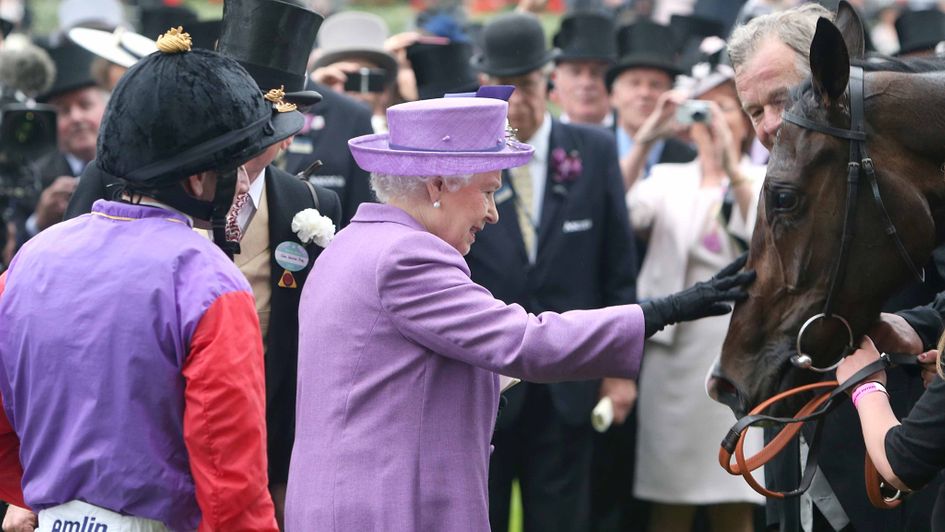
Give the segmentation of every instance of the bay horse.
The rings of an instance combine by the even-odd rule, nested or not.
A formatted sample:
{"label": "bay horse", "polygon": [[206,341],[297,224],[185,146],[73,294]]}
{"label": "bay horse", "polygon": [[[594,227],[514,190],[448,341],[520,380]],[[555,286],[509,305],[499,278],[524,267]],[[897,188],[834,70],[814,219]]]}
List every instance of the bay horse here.
{"label": "bay horse", "polygon": [[[927,262],[935,245],[942,242],[945,225],[945,80],[944,63],[937,61],[889,61],[879,64],[863,63],[863,27],[854,11],[843,1],[835,23],[820,18],[810,51],[811,79],[794,90],[768,164],[747,266],[757,272],[757,279],[749,289],[749,298],[735,307],[721,354],[709,382],[710,395],[729,406],[739,418],[756,405],[780,391],[822,379],[812,368],[830,369],[855,346],[879,316],[883,303]],[[770,411],[775,415],[792,414],[800,402],[796,399]],[[859,86],[863,94],[851,99],[851,91]]]}

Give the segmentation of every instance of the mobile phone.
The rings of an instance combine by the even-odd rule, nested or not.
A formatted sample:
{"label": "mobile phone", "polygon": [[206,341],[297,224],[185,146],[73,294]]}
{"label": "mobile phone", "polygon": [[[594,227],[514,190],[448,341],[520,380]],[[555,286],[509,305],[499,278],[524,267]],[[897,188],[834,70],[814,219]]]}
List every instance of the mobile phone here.
{"label": "mobile phone", "polygon": [[677,122],[681,124],[706,123],[710,123],[711,113],[709,103],[703,100],[687,100],[678,106],[675,117]]}
{"label": "mobile phone", "polygon": [[347,73],[347,78],[344,84],[344,90],[348,92],[365,93],[376,93],[383,92],[385,88],[386,72],[382,69],[364,67],[355,72]]}

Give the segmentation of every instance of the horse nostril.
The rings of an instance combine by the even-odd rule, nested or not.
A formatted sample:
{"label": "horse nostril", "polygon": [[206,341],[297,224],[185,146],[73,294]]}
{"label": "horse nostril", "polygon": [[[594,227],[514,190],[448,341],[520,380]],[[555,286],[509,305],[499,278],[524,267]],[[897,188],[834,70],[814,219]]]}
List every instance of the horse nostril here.
{"label": "horse nostril", "polygon": [[706,384],[708,395],[714,400],[727,406],[737,413],[743,411],[740,395],[735,385],[726,378],[719,375],[711,375]]}

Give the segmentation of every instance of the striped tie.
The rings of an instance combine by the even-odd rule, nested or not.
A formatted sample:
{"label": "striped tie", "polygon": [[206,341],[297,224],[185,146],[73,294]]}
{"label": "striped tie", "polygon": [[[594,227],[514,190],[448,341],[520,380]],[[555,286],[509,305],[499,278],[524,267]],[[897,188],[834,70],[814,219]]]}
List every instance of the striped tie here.
{"label": "striped tie", "polygon": [[532,219],[533,205],[533,182],[528,164],[510,169],[511,183],[515,191],[518,221],[526,251],[531,261],[534,254],[536,228]]}

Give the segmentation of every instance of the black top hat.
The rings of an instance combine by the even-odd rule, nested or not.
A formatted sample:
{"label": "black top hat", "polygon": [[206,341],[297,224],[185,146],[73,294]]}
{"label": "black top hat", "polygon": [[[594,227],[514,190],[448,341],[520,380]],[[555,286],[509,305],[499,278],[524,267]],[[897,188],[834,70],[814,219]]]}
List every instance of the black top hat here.
{"label": "black top hat", "polygon": [[220,39],[222,30],[222,20],[218,19],[208,20],[192,22],[183,28],[191,35],[193,47],[209,50],[217,50],[218,46],[218,40]]}
{"label": "black top hat", "polygon": [[705,37],[714,36],[723,36],[724,30],[724,24],[720,21],[703,17],[696,15],[685,15],[675,14],[671,16],[669,26],[678,50],[682,50],[685,45],[692,41],[701,42]]}
{"label": "black top hat", "polygon": [[720,21],[694,15],[672,15],[669,26],[672,32],[679,59],[678,64],[683,71],[688,71],[696,64],[706,59],[706,53],[701,49],[701,45],[707,37],[722,37],[724,30],[724,24]]}
{"label": "black top hat", "polygon": [[615,65],[609,69],[606,75],[606,83],[609,88],[618,75],[626,70],[634,68],[653,68],[665,71],[673,78],[682,72],[676,61],[676,53],[671,30],[666,26],[661,25],[645,20],[641,20],[629,25],[619,28],[617,32],[617,45],[619,57]]}
{"label": "black top hat", "polygon": [[531,15],[519,13],[512,13],[497,17],[483,28],[480,44],[483,51],[471,59],[472,66],[484,73],[495,76],[516,76],[528,73],[538,69],[554,59],[560,54],[560,50],[547,48],[543,29],[537,18]]}
{"label": "black top hat", "polygon": [[55,97],[69,92],[94,86],[96,82],[92,75],[91,68],[96,56],[83,48],[71,42],[66,41],[55,47],[46,48],[56,67],[56,74],[52,86],[43,94],[36,99],[41,102],[46,102]]}
{"label": "black top hat", "polygon": [[0,18],[0,34],[5,38],[11,33],[15,26],[14,22],[5,18]]}
{"label": "black top hat", "polygon": [[103,172],[123,179],[131,188],[141,190],[170,190],[188,176],[208,170],[234,168],[248,160],[273,143],[272,139],[279,133],[272,123],[272,105],[266,101],[253,79],[236,61],[211,51],[200,49],[187,50],[190,46],[180,45],[175,50],[155,52],[139,61],[123,75],[113,91],[101,123],[97,145],[97,165]]}
{"label": "black top hat", "polygon": [[566,15],[562,20],[561,27],[553,39],[553,44],[562,51],[556,61],[571,60],[600,60],[612,62],[616,59],[615,36],[615,25],[612,18],[602,13],[596,12],[577,12]]}
{"label": "black top hat", "polygon": [[900,49],[896,55],[934,49],[939,42],[945,41],[945,13],[936,9],[915,11],[906,11],[895,20],[895,27],[900,43]]}
{"label": "black top hat", "polygon": [[198,17],[196,12],[186,7],[158,6],[160,7],[142,8],[140,14],[139,21],[140,33],[149,38],[156,39],[170,28],[174,27],[183,26],[188,33],[192,31],[194,24],[198,22]]}
{"label": "black top hat", "polygon": [[418,43],[407,48],[407,57],[411,64],[416,80],[420,99],[438,98],[447,93],[475,91],[479,86],[477,75],[470,65],[470,59],[473,53],[473,46],[469,43],[455,41],[444,45]]}
{"label": "black top hat", "polygon": [[304,90],[307,73],[307,62],[323,17],[315,12],[291,3],[275,0],[228,0],[224,5],[223,24],[218,46],[219,52],[238,61],[253,77],[263,92],[283,87],[286,101],[302,106],[311,106],[322,99],[318,92]]}

